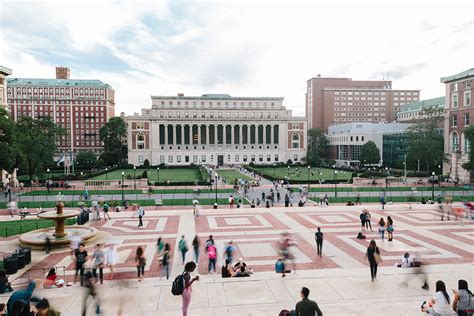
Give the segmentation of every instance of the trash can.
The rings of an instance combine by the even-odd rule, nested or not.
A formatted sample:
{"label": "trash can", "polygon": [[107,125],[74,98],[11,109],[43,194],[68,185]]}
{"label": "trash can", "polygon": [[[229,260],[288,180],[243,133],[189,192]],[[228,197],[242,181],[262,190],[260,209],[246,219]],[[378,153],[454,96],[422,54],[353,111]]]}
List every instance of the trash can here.
{"label": "trash can", "polygon": [[24,268],[26,264],[25,255],[24,253],[18,253],[17,258],[17,265],[18,269],[20,269]]}
{"label": "trash can", "polygon": [[216,203],[213,204],[213,209],[217,209],[218,208],[218,204]]}
{"label": "trash can", "polygon": [[19,251],[20,254],[24,254],[25,256],[25,264],[27,265],[31,263],[31,248],[20,248]]}
{"label": "trash can", "polygon": [[7,275],[15,274],[18,270],[18,260],[16,254],[11,254],[13,255],[5,256],[3,259],[3,261],[4,269]]}

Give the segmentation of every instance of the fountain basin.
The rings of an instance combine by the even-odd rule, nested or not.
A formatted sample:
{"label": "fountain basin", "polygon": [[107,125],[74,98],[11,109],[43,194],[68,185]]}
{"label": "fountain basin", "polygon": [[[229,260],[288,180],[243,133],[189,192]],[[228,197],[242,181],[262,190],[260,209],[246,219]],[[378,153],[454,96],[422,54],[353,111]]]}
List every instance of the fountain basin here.
{"label": "fountain basin", "polygon": [[24,234],[19,237],[19,241],[22,246],[29,247],[33,249],[46,249],[46,240],[47,236],[50,240],[51,246],[53,248],[63,248],[69,246],[69,240],[66,236],[67,235],[71,236],[76,234],[82,239],[84,243],[91,241],[96,237],[97,233],[97,229],[92,227],[82,226],[68,226],[65,231],[65,236],[57,236],[55,228],[48,228],[32,231]]}

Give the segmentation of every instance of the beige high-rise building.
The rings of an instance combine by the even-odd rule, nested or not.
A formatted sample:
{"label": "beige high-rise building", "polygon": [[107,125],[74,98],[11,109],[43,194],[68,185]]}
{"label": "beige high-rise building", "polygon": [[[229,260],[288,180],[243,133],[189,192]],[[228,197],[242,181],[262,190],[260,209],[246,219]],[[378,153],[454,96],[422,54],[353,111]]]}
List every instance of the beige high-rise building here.
{"label": "beige high-rise building", "polygon": [[319,76],[307,81],[306,106],[306,114],[309,128],[319,128],[327,132],[328,126],[353,122],[370,122],[375,123],[396,121],[397,117],[396,114],[403,104],[419,100],[420,90],[392,90],[392,82],[387,80],[369,81],[367,80],[361,81],[348,78],[327,78]]}
{"label": "beige high-rise building", "polygon": [[0,65],[0,107],[2,108],[6,108],[8,112],[9,111],[7,99],[7,79],[6,77],[12,74],[12,70],[6,67]]}

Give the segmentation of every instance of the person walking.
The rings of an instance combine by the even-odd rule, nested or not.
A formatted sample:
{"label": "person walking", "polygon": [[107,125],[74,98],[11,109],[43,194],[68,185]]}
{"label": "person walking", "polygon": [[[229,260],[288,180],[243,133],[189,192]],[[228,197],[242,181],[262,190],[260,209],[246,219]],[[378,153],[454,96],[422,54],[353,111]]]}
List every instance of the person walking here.
{"label": "person walking", "polygon": [[168,281],[169,277],[169,271],[170,257],[170,253],[171,251],[169,243],[166,243],[164,247],[163,254],[163,256],[161,260],[162,271],[162,275],[165,271],[166,275],[166,278]]}
{"label": "person walking", "polygon": [[387,228],[386,228],[388,236],[388,241],[393,241],[393,232],[394,230],[393,225],[393,221],[391,217],[389,216],[387,216]]}
{"label": "person walking", "polygon": [[225,258],[223,259],[229,260],[229,261],[232,265],[233,260],[233,256],[235,249],[235,248],[232,241],[229,241],[228,245],[225,247],[224,254]]}
{"label": "person walking", "polygon": [[211,274],[212,269],[215,274],[216,270],[216,266],[217,252],[216,246],[212,243],[213,244],[208,244],[207,248],[208,262],[208,273]]}
{"label": "person walking", "polygon": [[144,277],[144,271],[146,263],[146,259],[143,248],[140,246],[138,246],[136,251],[135,260],[137,271],[137,273],[138,281],[142,281]]}
{"label": "person walking", "polygon": [[[105,257],[104,253],[101,248],[102,248],[101,244],[97,244],[92,256],[93,261],[94,259],[92,272],[96,284],[99,280],[101,285],[102,283],[103,285],[103,269],[104,265]],[[97,277],[97,269],[99,269],[99,279]]]}
{"label": "person walking", "polygon": [[178,245],[178,249],[179,249],[182,255],[182,263],[184,266],[185,262],[186,254],[188,250],[188,246],[184,235],[182,235]]}
{"label": "person walking", "polygon": [[164,244],[162,238],[163,237],[159,237],[157,241],[156,248],[157,246],[157,254],[159,259],[161,260],[163,251],[164,249]]}
{"label": "person walking", "polygon": [[371,240],[367,249],[366,255],[368,259],[370,266],[370,268],[372,283],[377,276],[377,269],[378,265],[381,260],[380,251],[376,244],[375,240]]}
{"label": "person walking", "polygon": [[321,232],[321,228],[319,227],[318,226],[317,231],[315,234],[315,238],[317,246],[317,254],[321,257],[322,257],[322,253],[323,239],[324,238],[323,235],[325,235]]}
{"label": "person walking", "polygon": [[307,287],[303,287],[300,293],[302,300],[297,303],[294,310],[292,315],[301,316],[322,316],[323,314],[318,305],[315,301],[311,300],[308,298],[310,291]]}
{"label": "person walking", "polygon": [[143,220],[142,222],[143,217],[145,214],[145,212],[142,206],[138,206],[137,214],[139,219],[138,227],[143,227]]}
{"label": "person walking", "polygon": [[199,275],[194,276],[196,277],[191,277],[191,273],[195,270],[196,266],[197,265],[193,262],[191,261],[186,263],[185,268],[183,275],[184,285],[184,289],[181,295],[182,297],[182,314],[183,316],[187,316],[192,294],[192,285],[195,281],[199,281]]}
{"label": "person walking", "polygon": [[93,276],[92,271],[88,270],[85,275],[84,280],[85,291],[84,294],[82,308],[82,316],[86,316],[89,296],[90,297],[91,297],[94,302],[95,300],[95,314],[100,316],[101,312],[100,303],[99,299],[98,294],[93,281],[92,282]]}
{"label": "person walking", "polygon": [[365,218],[366,232],[370,227],[370,231],[373,231],[371,224],[371,215],[370,213],[366,208],[365,213]]}
{"label": "person walking", "polygon": [[378,226],[379,233],[383,242],[384,239],[384,236],[386,223],[385,222],[382,216],[379,221],[379,228]]}
{"label": "person walking", "polygon": [[360,217],[361,227],[361,231],[365,231],[366,228],[365,227],[366,221],[365,210],[362,210],[359,216]]}
{"label": "person walking", "polygon": [[360,193],[358,191],[356,197],[355,205],[361,205]]}
{"label": "person walking", "polygon": [[106,201],[105,203],[104,201],[103,210],[103,216],[105,221],[106,221],[108,217],[109,221],[111,218],[109,214],[109,206]]}
{"label": "person walking", "polygon": [[195,260],[195,261],[198,266],[200,250],[200,240],[198,236],[199,235],[195,235],[195,236],[192,242],[193,250],[194,250]]}
{"label": "person walking", "polygon": [[74,254],[75,260],[75,270],[74,283],[76,283],[78,274],[80,275],[80,283],[82,287],[84,283],[84,264],[86,263],[88,254],[85,248],[83,243],[81,243],[78,249],[76,249]]}
{"label": "person walking", "polygon": [[112,244],[107,250],[106,255],[106,263],[108,267],[110,270],[110,280],[112,280],[114,275],[114,267],[118,262],[118,254],[116,249],[116,245]]}
{"label": "person walking", "polygon": [[231,194],[228,199],[229,203],[229,207],[232,208],[234,207],[234,202],[235,202],[233,197]]}
{"label": "person walking", "polygon": [[382,207],[382,209],[383,211],[386,203],[385,199],[385,195],[381,195],[380,200]]}

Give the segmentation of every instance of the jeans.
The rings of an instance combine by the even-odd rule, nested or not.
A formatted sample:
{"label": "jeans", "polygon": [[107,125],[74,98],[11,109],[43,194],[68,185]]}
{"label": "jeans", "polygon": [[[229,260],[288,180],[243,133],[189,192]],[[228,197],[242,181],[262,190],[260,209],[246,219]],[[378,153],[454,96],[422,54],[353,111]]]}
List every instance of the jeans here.
{"label": "jeans", "polygon": [[209,258],[208,270],[209,274],[211,271],[211,267],[214,271],[215,273],[216,271],[216,259],[213,259]]}
{"label": "jeans", "polygon": [[323,240],[317,241],[319,240],[316,240],[317,248],[317,254],[321,256],[322,256],[322,250]]}
{"label": "jeans", "polygon": [[140,227],[143,226],[142,216],[140,214],[139,217],[139,222],[138,226]]}
{"label": "jeans", "polygon": [[198,263],[199,259],[199,248],[194,248],[195,260],[196,264]]}
{"label": "jeans", "polygon": [[101,283],[103,283],[103,267],[104,266],[100,265],[96,268],[93,268],[92,271],[93,276],[97,283],[97,269],[99,269],[100,284]]}
{"label": "jeans", "polygon": [[370,220],[366,220],[365,223],[366,229],[369,229],[370,226],[370,230],[372,230],[371,223],[371,221]]}
{"label": "jeans", "polygon": [[184,264],[185,263],[185,259],[187,250],[186,251],[184,250],[181,251],[182,257],[182,263]]}
{"label": "jeans", "polygon": [[75,269],[75,282],[77,279],[78,272],[80,275],[80,282],[81,286],[83,285],[84,281],[84,263],[77,263]]}
{"label": "jeans", "polygon": [[162,273],[165,272],[166,272],[166,277],[168,281],[169,277],[169,263],[165,263],[167,264],[163,264],[162,267]]}
{"label": "jeans", "polygon": [[142,276],[143,278],[144,274],[144,271],[145,265],[140,265],[136,267],[137,269],[137,275],[138,277]]}
{"label": "jeans", "polygon": [[384,236],[385,230],[379,230],[380,236],[381,234],[381,239],[384,240]]}
{"label": "jeans", "polygon": [[369,261],[370,265],[370,269],[372,281],[375,277],[376,279],[377,272],[377,268],[378,264],[374,261],[371,260]]}

